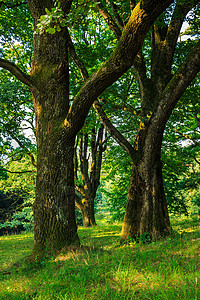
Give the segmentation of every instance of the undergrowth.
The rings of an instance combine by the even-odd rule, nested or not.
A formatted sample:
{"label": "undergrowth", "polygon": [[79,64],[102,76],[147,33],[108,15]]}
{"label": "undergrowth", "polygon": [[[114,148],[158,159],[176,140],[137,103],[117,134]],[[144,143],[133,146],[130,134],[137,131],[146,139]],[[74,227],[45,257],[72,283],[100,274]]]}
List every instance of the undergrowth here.
{"label": "undergrowth", "polygon": [[195,300],[200,299],[199,289],[200,285],[200,242],[199,219],[179,218],[173,218],[172,223],[174,235],[166,240],[152,243],[129,243],[129,245],[119,246],[119,238],[122,224],[98,226],[91,228],[79,228],[78,233],[83,247],[74,249],[70,251],[61,253],[56,257],[47,256],[35,263],[31,263],[24,259],[30,254],[33,247],[33,233],[0,237],[0,299],[26,300],[30,299],[41,300],[56,299],[60,300],[85,299],[103,300],[108,299],[164,299],[168,300],[187,299]]}

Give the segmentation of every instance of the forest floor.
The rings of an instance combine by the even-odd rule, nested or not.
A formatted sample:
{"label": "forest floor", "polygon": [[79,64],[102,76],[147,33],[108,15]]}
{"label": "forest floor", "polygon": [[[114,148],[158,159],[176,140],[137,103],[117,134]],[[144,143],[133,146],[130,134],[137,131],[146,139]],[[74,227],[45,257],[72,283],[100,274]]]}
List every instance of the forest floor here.
{"label": "forest floor", "polygon": [[79,228],[78,232],[83,248],[71,250],[56,257],[47,256],[40,261],[33,264],[27,262],[23,259],[31,253],[33,245],[33,233],[0,237],[0,300],[7,300],[13,299],[18,300],[32,299],[43,300],[56,299],[60,300],[87,299],[101,300],[134,299],[196,300],[200,299],[200,227],[198,218],[188,218],[173,218],[171,222],[173,227],[174,235],[166,240],[146,244],[130,241],[129,245],[119,246],[119,240],[121,228],[121,224],[100,225],[93,228]]}

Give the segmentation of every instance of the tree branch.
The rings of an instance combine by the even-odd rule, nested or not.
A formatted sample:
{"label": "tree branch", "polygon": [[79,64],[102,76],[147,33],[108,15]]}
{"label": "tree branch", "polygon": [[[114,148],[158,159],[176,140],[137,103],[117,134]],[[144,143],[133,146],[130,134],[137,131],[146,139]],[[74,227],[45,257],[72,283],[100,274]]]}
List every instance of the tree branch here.
{"label": "tree branch", "polygon": [[94,107],[101,121],[107,129],[112,137],[118,142],[121,147],[125,150],[132,160],[135,154],[135,151],[131,144],[127,141],[123,135],[117,130],[106,115],[98,101],[96,100],[94,103]]}
{"label": "tree branch", "polygon": [[33,155],[23,144],[16,136],[13,136],[15,135],[11,132],[13,131],[7,130],[6,130],[13,139],[18,143],[21,148],[25,150],[27,155],[30,157],[31,161],[31,162],[33,165],[33,166],[37,167],[37,164]]}
{"label": "tree branch", "polygon": [[183,137],[187,139],[192,141],[196,146],[200,146],[200,143],[195,140],[197,139],[195,139],[190,136],[179,131],[175,128],[174,127],[175,132],[182,136]]}
{"label": "tree branch", "polygon": [[69,53],[70,57],[75,65],[76,65],[79,70],[84,81],[86,81],[89,77],[88,71],[87,70],[84,64],[78,56],[76,52],[75,48],[70,35],[67,29],[67,33],[68,45]]}
{"label": "tree branch", "polygon": [[99,127],[97,142],[98,148],[96,162],[96,170],[94,180],[94,188],[96,193],[98,187],[100,183],[100,177],[101,171],[102,159],[103,153],[106,149],[106,144],[103,148],[103,138],[104,128],[103,123],[100,128]]}
{"label": "tree branch", "polygon": [[14,174],[18,174],[29,173],[33,173],[38,172],[36,170],[32,170],[28,171],[30,170],[22,171],[11,171],[7,169],[1,168],[0,167],[0,171],[4,171]]}
{"label": "tree branch", "polygon": [[99,12],[106,22],[109,27],[115,35],[117,37],[118,41],[121,36],[121,30],[118,26],[114,21],[112,17],[109,13],[104,7],[100,1],[101,0],[93,0],[94,4],[95,4],[99,11]]}
{"label": "tree branch", "polygon": [[[166,87],[160,97],[160,101],[158,105],[157,111],[155,111],[152,117],[151,121],[151,125],[155,125],[151,128],[154,128],[152,132],[152,136],[157,136],[158,132],[164,130],[165,125],[170,115],[176,104],[186,89],[195,77],[200,70],[200,41],[198,41],[196,45],[190,52],[186,58],[184,63],[180,67],[176,73]],[[154,129],[157,128],[157,130]]]}
{"label": "tree branch", "polygon": [[193,158],[198,165],[200,165],[200,162],[196,159],[197,158],[193,156]]}
{"label": "tree branch", "polygon": [[[93,105],[95,110],[99,116],[99,117],[101,121],[108,130],[111,135],[122,147],[132,158],[133,153],[132,152],[134,151],[131,145],[119,131],[113,126],[111,122],[106,115],[106,114],[103,109],[99,103],[97,99],[96,98]],[[88,78],[88,73],[83,63],[79,58],[76,52],[72,41],[70,35],[68,37],[71,58],[75,65],[77,66],[81,73],[83,79],[85,82]]]}
{"label": "tree branch", "polygon": [[5,69],[9,71],[18,79],[23,83],[26,85],[30,86],[28,87],[33,87],[34,85],[31,76],[23,72],[18,66],[11,62],[7,60],[3,59],[0,58],[0,67]]}
{"label": "tree branch", "polygon": [[173,15],[168,28],[165,40],[166,43],[167,55],[168,62],[171,66],[176,46],[182,25],[187,14],[195,5],[199,3],[199,0],[187,1],[178,0]]}
{"label": "tree branch", "polygon": [[118,13],[117,6],[117,5],[113,3],[114,2],[110,0],[106,0],[107,4],[108,2],[110,6],[111,7],[114,18],[116,23],[121,31],[123,31],[124,25],[123,21]]}
{"label": "tree branch", "polygon": [[79,140],[79,152],[80,162],[80,166],[82,177],[84,188],[84,190],[88,189],[90,186],[90,182],[88,174],[88,162],[87,155],[88,139],[87,135],[88,134],[84,135],[84,144],[83,141],[83,135]]}
{"label": "tree branch", "polygon": [[75,98],[66,118],[63,123],[64,129],[70,128],[68,134],[76,134],[82,126],[89,110],[92,104],[99,96],[102,92],[119,78],[131,67],[135,58],[143,43],[145,37],[151,26],[163,10],[168,7],[169,4],[173,2],[173,0],[163,0],[159,1],[143,0],[138,3],[133,11],[129,20],[123,32],[118,44],[110,58],[99,68],[97,72],[93,73],[81,89]]}

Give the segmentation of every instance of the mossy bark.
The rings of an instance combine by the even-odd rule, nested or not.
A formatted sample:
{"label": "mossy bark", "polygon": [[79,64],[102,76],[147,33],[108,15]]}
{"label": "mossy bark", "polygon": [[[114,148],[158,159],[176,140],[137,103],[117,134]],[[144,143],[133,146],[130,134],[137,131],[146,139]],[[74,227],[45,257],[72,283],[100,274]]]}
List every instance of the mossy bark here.
{"label": "mossy bark", "polygon": [[141,160],[138,164],[133,166],[129,187],[128,195],[127,200],[126,211],[123,224],[121,238],[121,242],[124,242],[129,237],[136,239],[144,235],[144,234],[149,236],[151,240],[157,240],[163,237],[169,236],[171,230],[166,201],[163,185],[162,170],[162,164],[158,156],[158,160],[151,165],[146,164],[145,160]]}
{"label": "mossy bark", "polygon": [[40,35],[35,34],[34,41],[34,54],[31,74],[36,86],[32,90],[33,95],[36,119],[37,161],[36,198],[33,207],[35,224],[34,235],[36,252],[46,250],[58,250],[70,244],[79,244],[77,229],[75,218],[75,206],[74,171],[73,160],[75,135],[71,134],[69,128],[62,126],[69,108],[69,84],[68,61],[68,50],[66,38],[66,31],[63,27],[62,31],[53,35],[46,34]]}

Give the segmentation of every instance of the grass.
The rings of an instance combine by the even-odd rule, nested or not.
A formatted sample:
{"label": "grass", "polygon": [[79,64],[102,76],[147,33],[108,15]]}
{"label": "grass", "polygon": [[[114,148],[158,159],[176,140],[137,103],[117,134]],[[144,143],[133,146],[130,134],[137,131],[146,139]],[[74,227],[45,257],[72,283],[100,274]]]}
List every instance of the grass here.
{"label": "grass", "polygon": [[119,247],[119,238],[122,224],[98,226],[94,228],[79,228],[78,232],[83,248],[71,250],[67,253],[62,253],[55,258],[49,257],[39,263],[32,264],[25,261],[24,257],[31,253],[33,245],[33,234],[25,234],[0,237],[0,300],[14,299],[18,300],[33,299],[37,300],[54,299],[62,300],[87,299],[101,300],[110,299],[158,299],[167,300],[188,299],[195,300],[200,299],[200,242],[199,219],[173,218],[172,224],[175,234],[172,238],[149,244],[133,244]]}

